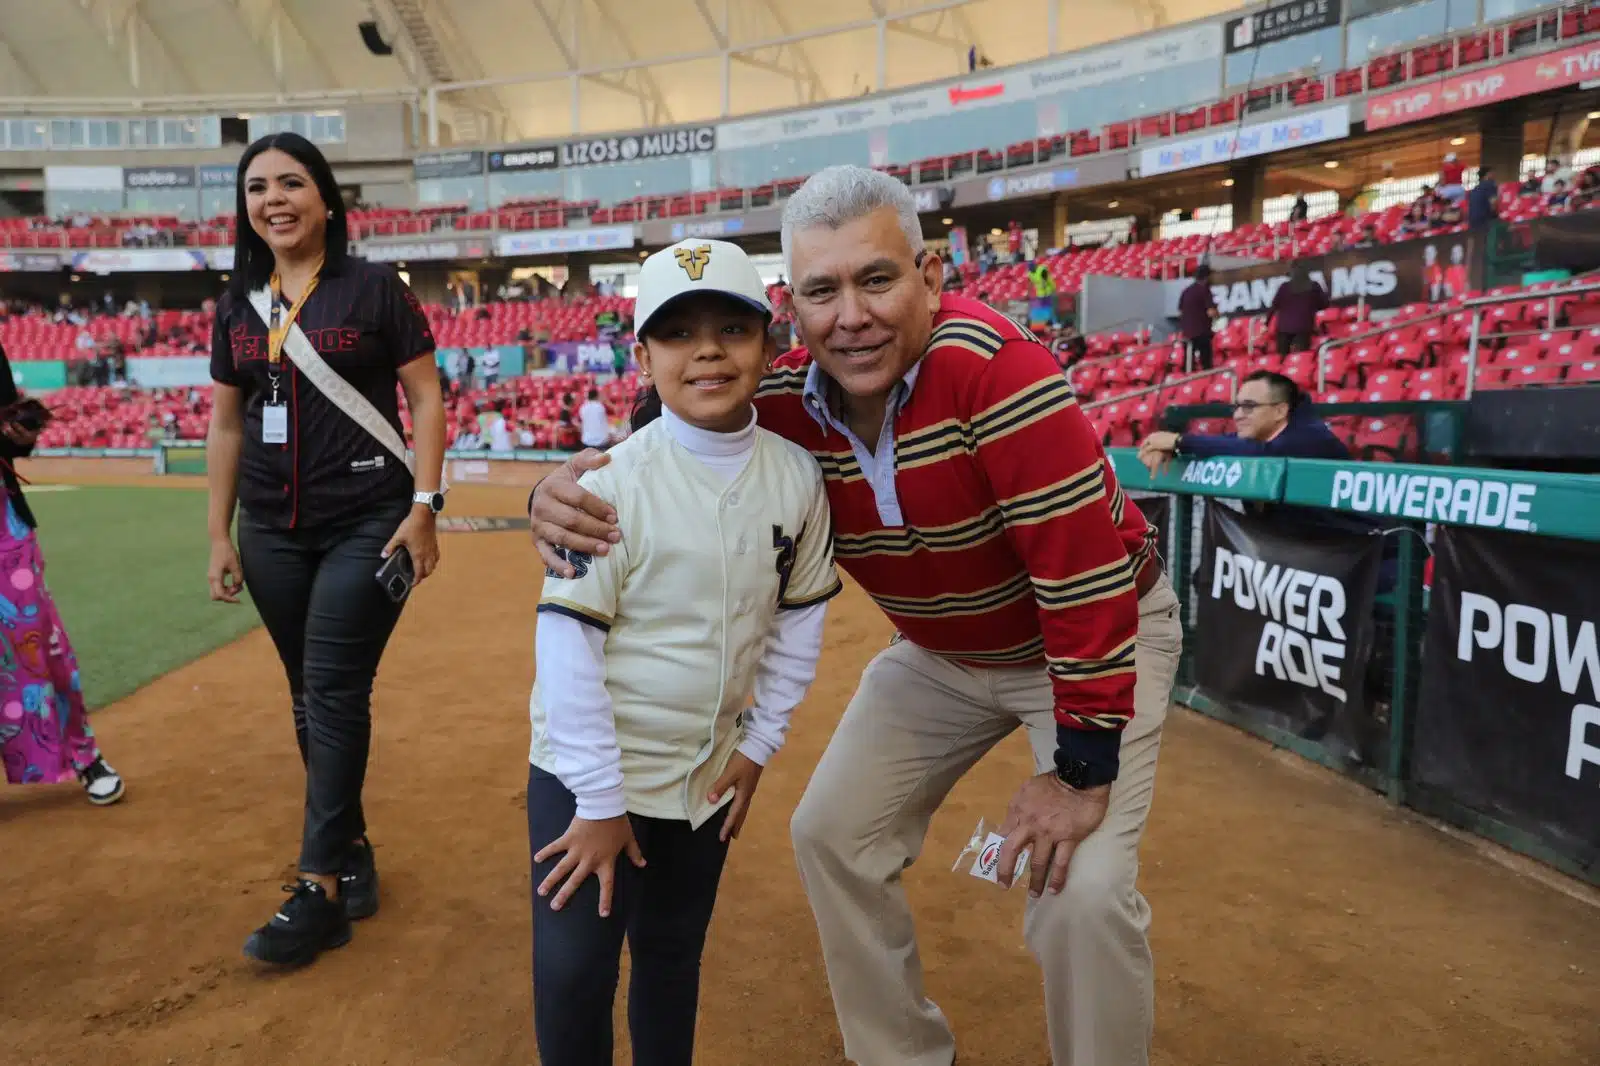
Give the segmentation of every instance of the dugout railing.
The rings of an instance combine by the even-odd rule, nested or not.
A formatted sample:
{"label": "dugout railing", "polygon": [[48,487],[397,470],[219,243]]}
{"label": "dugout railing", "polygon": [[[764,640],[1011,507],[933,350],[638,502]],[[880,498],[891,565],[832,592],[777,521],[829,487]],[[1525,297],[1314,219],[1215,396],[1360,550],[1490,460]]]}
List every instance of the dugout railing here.
{"label": "dugout railing", "polygon": [[[1175,700],[1361,782],[1395,802],[1497,842],[1592,884],[1600,885],[1600,693],[1600,658],[1594,650],[1600,603],[1600,477],[1424,465],[1260,458],[1177,459],[1153,477],[1130,447],[1108,450],[1121,484],[1150,510],[1161,531],[1167,566],[1183,607],[1185,647]],[[1377,680],[1367,691],[1377,742],[1364,759],[1309,729],[1290,728],[1269,714],[1255,713],[1203,683],[1197,657],[1202,646],[1202,599],[1216,591],[1197,582],[1216,573],[1203,555],[1208,545],[1204,518],[1207,508],[1249,513],[1259,505],[1299,507],[1376,519],[1392,571],[1393,589],[1353,608],[1390,616],[1373,647],[1373,661],[1387,660],[1377,675],[1347,679],[1349,686]],[[1545,662],[1555,684],[1573,683],[1571,693],[1529,685],[1506,705],[1507,714],[1534,715],[1554,698],[1555,711],[1530,725],[1524,753],[1513,743],[1478,752],[1499,771],[1509,767],[1543,775],[1562,810],[1532,818],[1511,798],[1485,794],[1477,787],[1494,774],[1469,766],[1455,775],[1470,788],[1447,787],[1417,769],[1419,739],[1430,752],[1439,746],[1430,732],[1456,709],[1430,704],[1419,729],[1425,635],[1440,599],[1437,572],[1431,592],[1425,579],[1432,547],[1442,527],[1522,543],[1530,560],[1559,549],[1582,562],[1557,576],[1589,613],[1558,615],[1561,643]],[[1431,678],[1450,678],[1469,668],[1439,655]],[[1445,647],[1467,627],[1469,640],[1484,636],[1464,623],[1456,633],[1429,634],[1431,648]],[[1509,632],[1503,660],[1535,653],[1515,650]],[[1535,603],[1539,593],[1531,591],[1509,604]],[[1560,765],[1548,765],[1553,750]]]}

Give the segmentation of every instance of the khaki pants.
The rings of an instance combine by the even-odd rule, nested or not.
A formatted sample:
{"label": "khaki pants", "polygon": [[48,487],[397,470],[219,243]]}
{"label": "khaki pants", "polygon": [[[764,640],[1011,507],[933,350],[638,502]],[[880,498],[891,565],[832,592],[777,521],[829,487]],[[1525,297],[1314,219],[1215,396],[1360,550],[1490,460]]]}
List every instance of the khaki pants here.
{"label": "khaki pants", "polygon": [[[1043,667],[968,670],[903,641],[893,644],[870,663],[793,816],[791,829],[801,878],[817,923],[846,1056],[860,1066],[952,1066],[955,1040],[941,1011],[928,999],[901,872],[919,856],[932,815],[961,776],[1019,724],[1027,728],[1038,773],[1052,767],[1056,738],[1051,687]],[[1043,968],[1049,1035],[1054,1066],[1146,1066],[1153,1024],[1154,974],[1147,934],[1151,911],[1136,887],[1137,851],[1152,798],[1158,749],[1182,642],[1178,600],[1164,577],[1140,599],[1135,715],[1121,741],[1121,766],[1104,823],[1074,853],[1065,890],[1027,903],[1024,940]]]}

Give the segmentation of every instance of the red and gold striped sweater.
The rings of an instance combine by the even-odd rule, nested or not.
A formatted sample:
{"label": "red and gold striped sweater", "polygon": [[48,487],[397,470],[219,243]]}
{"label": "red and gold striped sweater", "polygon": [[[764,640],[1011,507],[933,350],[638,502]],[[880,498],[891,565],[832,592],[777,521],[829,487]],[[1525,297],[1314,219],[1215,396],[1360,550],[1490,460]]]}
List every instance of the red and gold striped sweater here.
{"label": "red and gold striped sweater", "polygon": [[1135,574],[1154,555],[1155,531],[1118,485],[1109,460],[1054,357],[1032,335],[1003,314],[968,298],[945,295],[912,387],[894,418],[894,479],[903,524],[887,525],[848,438],[808,410],[804,389],[813,361],[803,348],[784,354],[763,383],[756,399],[759,424],[809,449],[823,468],[832,514],[837,562],[872,596],[907,641],[972,668],[1048,663],[1063,746],[1104,749],[1103,744],[1073,745],[1072,733],[1111,737],[1133,717],[1134,651],[1138,620]]}

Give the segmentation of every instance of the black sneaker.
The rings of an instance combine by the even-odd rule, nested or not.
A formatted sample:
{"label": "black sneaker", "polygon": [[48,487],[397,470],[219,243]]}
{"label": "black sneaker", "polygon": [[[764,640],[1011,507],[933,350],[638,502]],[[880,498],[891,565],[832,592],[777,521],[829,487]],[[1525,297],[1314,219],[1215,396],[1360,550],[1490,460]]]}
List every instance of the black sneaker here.
{"label": "black sneaker", "polygon": [[379,886],[373,849],[368,839],[351,846],[339,877],[339,892],[346,916],[352,921],[368,918],[376,914],[379,908]]}
{"label": "black sneaker", "polygon": [[313,962],[321,951],[344,946],[352,939],[352,929],[342,907],[329,899],[324,888],[314,882],[302,880],[297,884],[283,886],[291,895],[269,922],[255,931],[247,941],[244,950],[246,955],[259,961],[279,965],[299,966]]}
{"label": "black sneaker", "polygon": [[78,772],[77,776],[91,803],[104,806],[114,804],[123,798],[125,787],[122,779],[103,757],[98,757],[93,763]]}

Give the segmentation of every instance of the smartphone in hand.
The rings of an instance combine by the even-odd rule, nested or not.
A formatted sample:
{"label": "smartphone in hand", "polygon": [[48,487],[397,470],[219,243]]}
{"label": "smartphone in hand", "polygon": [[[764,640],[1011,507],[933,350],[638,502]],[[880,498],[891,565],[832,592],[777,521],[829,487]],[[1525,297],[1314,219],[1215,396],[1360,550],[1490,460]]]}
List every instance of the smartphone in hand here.
{"label": "smartphone in hand", "polygon": [[392,601],[398,604],[404,602],[415,584],[415,573],[413,560],[407,548],[402,545],[397,547],[376,573],[376,579]]}

